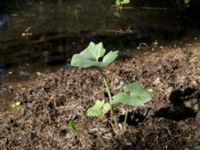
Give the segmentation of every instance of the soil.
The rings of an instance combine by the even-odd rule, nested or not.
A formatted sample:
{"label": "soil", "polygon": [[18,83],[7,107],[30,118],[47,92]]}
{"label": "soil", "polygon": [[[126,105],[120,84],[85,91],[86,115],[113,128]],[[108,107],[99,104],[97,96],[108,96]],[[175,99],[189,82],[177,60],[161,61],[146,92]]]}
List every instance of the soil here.
{"label": "soil", "polygon": [[[157,150],[175,150],[179,149],[190,150],[196,150],[200,149],[200,111],[198,111],[200,100],[200,71],[199,67],[200,63],[200,43],[196,42],[180,48],[161,47],[157,46],[153,49],[161,49],[157,52],[148,51],[135,55],[130,58],[123,57],[104,70],[108,77],[109,85],[113,95],[120,91],[122,86],[126,83],[130,83],[135,78],[143,86],[153,93],[153,99],[143,106],[137,107],[128,107],[128,119],[126,128],[118,131],[114,130],[113,125],[109,114],[103,117],[92,118],[86,117],[86,110],[98,99],[103,99],[108,100],[107,94],[105,93],[101,75],[97,69],[80,69],[71,67],[65,68],[61,68],[54,72],[38,73],[36,78],[31,82],[26,82],[15,87],[8,84],[1,84],[1,99],[6,93],[12,95],[12,101],[20,101],[21,105],[13,109],[9,108],[0,109],[0,149],[18,150],[21,149],[27,150],[34,149],[43,150],[48,149],[73,150],[114,149]],[[124,119],[124,107],[120,105],[117,108],[117,115],[121,125]],[[74,120],[77,131],[76,135],[69,129],[68,124],[70,120]]]}

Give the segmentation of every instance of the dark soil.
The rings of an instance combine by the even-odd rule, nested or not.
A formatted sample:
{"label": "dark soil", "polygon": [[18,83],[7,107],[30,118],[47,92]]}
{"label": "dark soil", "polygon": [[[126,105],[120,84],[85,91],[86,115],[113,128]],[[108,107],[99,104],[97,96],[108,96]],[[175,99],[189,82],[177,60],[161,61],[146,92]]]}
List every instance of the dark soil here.
{"label": "dark soil", "polygon": [[[96,99],[109,99],[105,93],[102,78],[97,69],[62,68],[54,72],[46,73],[38,73],[38,76],[30,86],[24,84],[15,88],[8,92],[15,95],[12,100],[19,101],[23,104],[15,109],[5,109],[1,110],[0,119],[0,149],[18,150],[23,149],[27,150],[34,149],[44,150],[57,149],[68,150],[75,149],[87,150],[94,149],[124,149],[147,150],[178,150],[176,149],[193,150],[200,149],[200,142],[199,138],[200,134],[200,112],[194,107],[198,106],[200,99],[200,71],[199,67],[200,63],[200,44],[196,43],[181,48],[169,48],[165,47],[157,52],[145,52],[134,56],[130,59],[126,58],[117,61],[104,70],[108,76],[111,89],[113,94],[117,93],[125,83],[130,83],[135,75],[137,81],[147,89],[153,93],[153,100],[143,106],[135,108],[130,106],[126,129],[115,132],[112,127],[113,123],[110,120],[110,116],[95,118],[88,118],[85,111],[94,103]],[[73,134],[68,127],[68,122],[73,119],[77,127],[77,134]],[[121,105],[117,107],[119,122],[122,123],[124,119],[124,109]],[[0,86],[6,89],[5,85]]]}

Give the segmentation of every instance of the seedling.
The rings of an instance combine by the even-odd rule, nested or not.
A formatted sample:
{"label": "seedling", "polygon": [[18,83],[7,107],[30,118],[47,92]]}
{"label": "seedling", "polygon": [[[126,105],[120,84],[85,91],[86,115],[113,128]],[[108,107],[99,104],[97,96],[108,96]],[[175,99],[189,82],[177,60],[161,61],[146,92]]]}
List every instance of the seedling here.
{"label": "seedling", "polygon": [[[109,112],[111,113],[111,116],[114,121],[115,127],[118,131],[119,128],[115,113],[113,109],[115,105],[119,104],[135,106],[143,105],[145,103],[151,100],[151,94],[136,82],[126,85],[124,85],[123,90],[123,92],[121,92],[112,97],[111,94],[110,89],[107,82],[105,73],[104,73],[102,68],[104,68],[111,64],[117,57],[118,55],[118,51],[112,51],[108,52],[105,56],[106,51],[103,46],[101,42],[97,44],[90,42],[89,46],[79,54],[74,54],[71,61],[71,65],[74,66],[82,68],[97,67],[102,75],[104,84],[109,98],[109,102],[105,102],[105,100],[97,100],[95,104],[87,110],[87,116],[92,117],[102,116]],[[124,126],[126,123],[128,113],[126,109],[125,121],[124,119]],[[102,61],[99,60],[101,57]]]}
{"label": "seedling", "polygon": [[[133,82],[133,83],[126,85],[123,86],[123,92],[118,93],[114,96],[113,97],[113,104],[120,104],[118,103],[125,105],[138,106],[145,105],[143,104],[151,100],[151,93],[146,90],[136,82]],[[125,114],[124,127],[125,127],[127,120],[128,112],[129,111],[125,110]]]}
{"label": "seedling", "polygon": [[68,125],[69,130],[74,134],[76,135],[77,134],[77,130],[76,125],[74,121],[75,120],[70,120],[69,124]]}

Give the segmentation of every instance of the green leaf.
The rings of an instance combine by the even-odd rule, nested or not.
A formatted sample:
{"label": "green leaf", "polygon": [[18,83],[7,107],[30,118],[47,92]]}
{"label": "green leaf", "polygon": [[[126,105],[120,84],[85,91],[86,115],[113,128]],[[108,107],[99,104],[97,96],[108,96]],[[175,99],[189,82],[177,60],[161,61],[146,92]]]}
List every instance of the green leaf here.
{"label": "green leaf", "polygon": [[121,0],[121,4],[129,4],[130,2],[130,0]]}
{"label": "green leaf", "polygon": [[103,114],[105,114],[110,111],[111,107],[112,106],[108,103],[105,103],[103,107],[103,111],[102,109]]}
{"label": "green leaf", "polygon": [[146,90],[136,82],[134,82],[132,83],[124,86],[123,89],[124,92],[119,93],[114,96],[113,99],[113,104],[117,104],[119,103],[128,105],[137,106],[142,105],[147,102],[151,100],[152,97],[150,92]]}
{"label": "green leaf", "polygon": [[104,56],[103,60],[104,66],[108,66],[110,64],[116,59],[118,55],[118,51],[113,51],[115,52],[111,51],[106,55]]}
{"label": "green leaf", "polygon": [[103,47],[103,46],[102,42],[101,42],[97,44],[96,44],[92,42],[90,42],[90,43],[86,49],[80,53],[81,55],[87,57],[85,58],[93,59],[97,61],[98,61],[98,59],[104,55],[106,51]]}
{"label": "green leaf", "polygon": [[129,4],[130,2],[130,0],[116,0],[115,3],[117,6],[124,5],[125,4]]}
{"label": "green leaf", "polygon": [[184,2],[186,5],[190,3],[190,0],[184,0]]}
{"label": "green leaf", "polygon": [[96,116],[101,116],[105,114],[111,109],[111,105],[109,103],[105,103],[104,101],[97,100],[95,104],[96,105],[94,105],[87,110],[87,116],[93,117]]}
{"label": "green leaf", "polygon": [[[118,51],[111,51],[107,54],[105,55],[106,50],[103,47],[102,41],[101,43],[96,44],[92,42],[90,42],[89,46],[79,54],[77,54],[73,55],[71,62],[71,65],[74,66],[82,68],[87,68],[93,66],[98,67],[100,68],[105,67],[112,63],[117,57],[118,55]],[[98,60],[101,58],[103,58],[103,60],[101,61]]]}
{"label": "green leaf", "polygon": [[76,124],[75,124],[74,120],[70,120],[69,125],[68,126],[70,131],[74,134],[78,133],[77,132]]}

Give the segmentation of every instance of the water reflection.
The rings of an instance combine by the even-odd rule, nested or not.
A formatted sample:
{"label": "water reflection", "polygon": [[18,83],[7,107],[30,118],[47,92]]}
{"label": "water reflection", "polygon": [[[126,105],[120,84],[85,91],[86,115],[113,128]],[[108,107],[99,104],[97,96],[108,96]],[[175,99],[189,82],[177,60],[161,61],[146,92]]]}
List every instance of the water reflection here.
{"label": "water reflection", "polygon": [[0,64],[0,75],[4,74],[5,72],[5,66],[2,64]]}
{"label": "water reflection", "polygon": [[8,16],[4,14],[0,14],[0,28],[3,28],[5,26]]}
{"label": "water reflection", "polygon": [[115,1],[99,0],[94,1],[90,0],[85,1],[81,0],[76,1],[72,0],[65,1],[61,0],[54,1],[50,0],[43,1],[39,0],[24,1],[20,0],[12,0],[8,1],[0,1],[2,15],[0,15],[0,58],[1,72],[7,67],[19,66],[27,63],[33,65],[40,67],[44,67],[50,65],[61,64],[65,64],[68,58],[70,58],[72,54],[81,50],[91,41],[103,41],[108,49],[123,49],[128,47],[135,48],[140,42],[150,42],[163,39],[168,40],[170,39],[183,37],[184,34],[188,25],[184,26],[183,19],[181,16],[182,12],[177,12],[173,10],[156,10],[136,8],[121,11],[118,11],[111,6]]}

